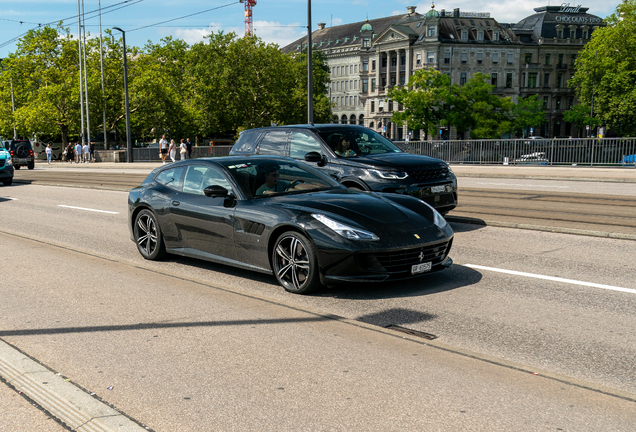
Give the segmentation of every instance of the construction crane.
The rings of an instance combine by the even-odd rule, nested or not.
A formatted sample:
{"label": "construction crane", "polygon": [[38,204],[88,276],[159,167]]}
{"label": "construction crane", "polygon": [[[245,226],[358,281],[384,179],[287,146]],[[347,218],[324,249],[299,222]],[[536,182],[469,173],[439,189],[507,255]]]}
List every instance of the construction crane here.
{"label": "construction crane", "polygon": [[245,5],[245,36],[249,36],[253,35],[252,8],[257,4],[257,0],[241,0]]}

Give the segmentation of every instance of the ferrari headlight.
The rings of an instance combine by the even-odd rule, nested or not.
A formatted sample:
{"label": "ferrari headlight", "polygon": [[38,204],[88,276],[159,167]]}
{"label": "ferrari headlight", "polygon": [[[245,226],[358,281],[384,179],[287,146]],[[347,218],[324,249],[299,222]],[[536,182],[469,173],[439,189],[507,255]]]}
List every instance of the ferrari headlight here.
{"label": "ferrari headlight", "polygon": [[398,179],[402,180],[408,177],[408,173],[404,172],[393,172],[387,171],[373,170],[369,170],[369,172],[381,178],[386,179]]}
{"label": "ferrari headlight", "polygon": [[348,239],[355,240],[359,240],[376,241],[380,239],[377,236],[371,232],[352,227],[341,223],[321,214],[312,214],[313,217],[340,235]]}
{"label": "ferrari headlight", "polygon": [[440,228],[441,229],[443,229],[447,224],[446,220],[444,218],[437,210],[433,209],[434,220],[434,224]]}

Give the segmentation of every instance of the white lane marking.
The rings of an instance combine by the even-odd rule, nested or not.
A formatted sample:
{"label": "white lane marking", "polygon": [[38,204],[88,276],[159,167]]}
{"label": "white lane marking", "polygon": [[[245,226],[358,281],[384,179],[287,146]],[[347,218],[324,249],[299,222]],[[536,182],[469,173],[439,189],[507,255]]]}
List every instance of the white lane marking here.
{"label": "white lane marking", "polygon": [[554,277],[536,274],[496,268],[470,264],[464,265],[471,268],[496,272],[515,275],[559,282],[604,289],[629,293],[636,294],[636,289],[625,288],[608,285],[580,281],[556,277]]}
{"label": "white lane marking", "polygon": [[521,184],[503,183],[481,182],[472,182],[472,184],[481,185],[487,185],[508,186],[530,187],[535,187],[556,188],[568,188],[569,186],[544,185],[530,184]]}
{"label": "white lane marking", "polygon": [[104,213],[111,214],[119,214],[119,212],[106,211],[79,207],[69,206],[63,205],[59,205],[57,206],[67,208],[74,209],[88,211]]}

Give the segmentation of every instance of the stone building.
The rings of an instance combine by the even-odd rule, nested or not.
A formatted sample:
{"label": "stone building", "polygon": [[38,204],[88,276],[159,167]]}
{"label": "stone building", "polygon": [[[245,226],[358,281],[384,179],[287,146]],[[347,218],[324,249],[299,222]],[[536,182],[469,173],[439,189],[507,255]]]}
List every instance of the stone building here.
{"label": "stone building", "polygon": [[[407,14],[382,18],[327,28],[324,23],[318,23],[318,29],[312,33],[312,48],[325,52],[331,72],[329,96],[333,104],[334,123],[360,124],[382,132],[392,139],[403,140],[407,132],[406,127],[391,122],[392,111],[401,108],[386,98],[387,90],[395,85],[404,86],[413,73],[423,68],[434,68],[450,76],[452,83],[464,84],[473,74],[480,72],[489,75],[496,95],[518,98],[538,94],[546,109],[546,121],[532,130],[533,134],[551,137],[576,135],[575,127],[563,121],[563,112],[576,103],[574,91],[566,86],[574,72],[574,62],[578,52],[590,38],[595,28],[604,24],[601,18],[587,14],[587,7],[563,5],[536,7],[535,13],[515,24],[498,23],[489,13],[437,10],[433,7],[424,15],[416,12],[416,7],[407,7]],[[306,49],[308,39],[305,37],[283,48],[284,53]],[[436,138],[457,139],[455,131],[442,129]],[[413,139],[421,139],[421,131],[408,131]]]}

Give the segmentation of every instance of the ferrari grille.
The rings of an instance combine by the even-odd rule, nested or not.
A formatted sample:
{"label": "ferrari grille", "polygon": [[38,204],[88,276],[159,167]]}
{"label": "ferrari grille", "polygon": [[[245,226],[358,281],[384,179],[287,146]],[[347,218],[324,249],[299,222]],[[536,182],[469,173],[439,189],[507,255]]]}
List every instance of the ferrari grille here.
{"label": "ferrari grille", "polygon": [[363,258],[364,264],[367,270],[393,273],[410,272],[413,265],[430,262],[434,265],[443,261],[450,251],[452,240],[449,242],[444,242],[421,247],[398,250],[365,254]]}

